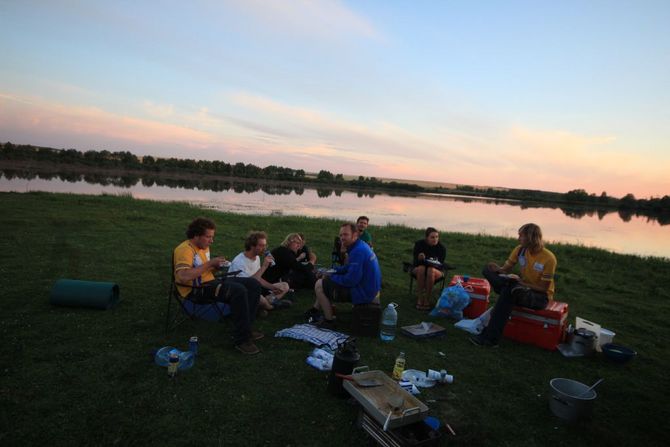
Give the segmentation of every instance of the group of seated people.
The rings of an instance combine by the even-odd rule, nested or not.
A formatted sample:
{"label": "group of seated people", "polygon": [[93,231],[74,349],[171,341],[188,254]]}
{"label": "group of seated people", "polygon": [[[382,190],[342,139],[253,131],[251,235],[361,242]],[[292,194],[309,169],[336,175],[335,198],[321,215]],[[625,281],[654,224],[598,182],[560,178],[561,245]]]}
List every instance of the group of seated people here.
{"label": "group of seated people", "polygon": [[[306,244],[305,236],[300,233],[290,233],[277,248],[268,252],[268,235],[262,231],[251,231],[244,240],[244,249],[230,263],[223,257],[211,257],[209,248],[213,241],[217,225],[210,219],[200,217],[192,221],[186,231],[187,239],[174,249],[174,275],[179,295],[196,303],[218,301],[229,305],[234,324],[233,339],[236,349],[245,354],[256,354],[260,351],[254,342],[263,338],[263,334],[251,328],[257,315],[265,316],[272,310],[291,306],[294,289],[304,288],[315,289],[316,301],[313,308],[323,310],[323,318],[313,322],[332,327],[332,308],[327,303],[329,299],[351,300],[355,303],[370,302],[378,298],[381,287],[381,275],[377,260],[371,248],[371,236],[367,234],[367,243],[358,239],[359,234],[365,234],[368,218],[361,215],[358,224],[346,223],[341,226],[339,236],[345,259],[342,265],[327,272],[317,271],[315,267],[317,257]],[[228,275],[223,281],[216,278],[215,273],[228,265]],[[360,233],[359,227],[364,227]]]}
{"label": "group of seated people", "polygon": [[[216,279],[214,273],[228,263],[223,257],[210,257],[209,248],[214,239],[216,227],[211,219],[197,218],[190,224],[186,232],[187,239],[174,250],[174,275],[180,297],[197,302],[207,300],[228,303],[234,324],[233,339],[236,349],[245,354],[256,354],[260,351],[254,342],[263,338],[263,334],[251,328],[258,314],[265,315],[271,310],[290,306],[294,289],[302,288],[315,289],[315,302],[305,315],[309,322],[323,328],[334,328],[333,302],[349,302],[355,305],[379,303],[381,287],[381,271],[377,257],[372,247],[372,239],[367,230],[369,219],[362,215],[356,222],[341,223],[338,239],[341,263],[328,270],[315,268],[317,256],[306,246],[304,234],[295,233],[288,234],[279,247],[268,252],[267,233],[260,231],[250,232],[245,239],[244,250],[235,257],[228,267],[228,272],[237,274],[222,281]],[[473,338],[473,344],[495,347],[515,303],[542,309],[553,296],[556,259],[552,253],[544,247],[540,228],[534,224],[526,224],[519,229],[519,242],[502,267],[490,262],[485,268],[483,274],[500,296],[493,310],[489,325],[481,335]],[[417,310],[429,310],[432,286],[444,274],[443,265],[447,251],[439,239],[439,232],[430,226],[425,232],[425,237],[415,243],[413,257],[413,273],[417,279]],[[511,269],[518,263],[521,267],[521,276],[510,274]]]}
{"label": "group of seated people", "polygon": [[[502,336],[505,325],[515,304],[533,309],[544,309],[553,297],[555,287],[554,278],[557,263],[555,255],[544,246],[540,226],[529,222],[518,229],[518,244],[511,252],[502,267],[491,261],[484,267],[482,274],[499,297],[491,313],[491,317],[488,324],[482,333],[469,339],[476,345],[491,347],[495,347]],[[431,297],[434,284],[446,274],[444,264],[446,249],[439,239],[439,232],[434,228],[430,227],[425,230],[425,237],[415,243],[413,253],[413,267],[412,274],[417,278],[417,310],[428,310],[432,308]],[[510,273],[517,263],[520,268],[520,275]]]}

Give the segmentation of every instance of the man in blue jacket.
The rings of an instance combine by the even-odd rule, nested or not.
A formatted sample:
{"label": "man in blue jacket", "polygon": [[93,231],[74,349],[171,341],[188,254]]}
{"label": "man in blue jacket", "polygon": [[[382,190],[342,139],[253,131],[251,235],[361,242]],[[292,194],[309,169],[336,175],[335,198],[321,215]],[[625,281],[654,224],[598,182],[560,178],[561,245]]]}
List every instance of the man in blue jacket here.
{"label": "man in blue jacket", "polygon": [[[342,246],[347,250],[347,260],[345,265],[336,268],[334,272],[317,280],[314,288],[316,296],[316,300],[313,307],[306,314],[308,321],[314,322],[318,321],[318,325],[325,328],[330,328],[334,327],[333,309],[330,301],[349,302],[355,305],[361,304],[378,303],[381,286],[381,273],[376,255],[368,245],[360,239],[356,223],[345,223],[340,226],[339,236]],[[319,318],[322,311],[323,319]]]}

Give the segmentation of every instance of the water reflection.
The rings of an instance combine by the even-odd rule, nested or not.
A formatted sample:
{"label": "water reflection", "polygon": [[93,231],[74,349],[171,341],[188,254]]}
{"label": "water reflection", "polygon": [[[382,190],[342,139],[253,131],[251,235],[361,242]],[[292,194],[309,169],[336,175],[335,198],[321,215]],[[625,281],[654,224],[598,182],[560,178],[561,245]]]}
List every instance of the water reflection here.
{"label": "water reflection", "polygon": [[44,173],[3,170],[0,176],[0,191],[42,191],[90,194],[131,194],[136,198],[169,201],[183,201],[214,209],[251,214],[300,215],[338,219],[352,219],[362,214],[369,215],[372,225],[401,224],[417,228],[435,226],[441,230],[515,237],[518,225],[532,220],[541,226],[548,240],[596,246],[619,252],[670,257],[670,219],[666,216],[642,216],[628,210],[592,209],[583,207],[533,204],[511,200],[428,194],[419,195],[385,194],[369,191],[348,191],[326,187],[313,189],[300,185],[290,185],[249,181],[172,179],[153,177],[117,176],[86,173]]}

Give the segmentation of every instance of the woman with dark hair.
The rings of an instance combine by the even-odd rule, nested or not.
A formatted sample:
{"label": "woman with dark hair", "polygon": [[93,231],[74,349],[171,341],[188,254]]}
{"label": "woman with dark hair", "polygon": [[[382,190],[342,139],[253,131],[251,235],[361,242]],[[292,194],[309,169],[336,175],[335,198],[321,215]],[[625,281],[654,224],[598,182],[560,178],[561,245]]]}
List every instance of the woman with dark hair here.
{"label": "woman with dark hair", "polygon": [[[518,244],[512,251],[502,267],[493,262],[488,263],[484,269],[483,274],[499,297],[492,311],[489,323],[482,333],[470,339],[474,344],[493,347],[497,346],[514,305],[518,305],[534,309],[544,309],[553,298],[554,290],[554,276],[557,263],[555,255],[544,247],[540,226],[529,222],[518,229]],[[518,263],[520,267],[520,275],[510,273],[512,269]]]}
{"label": "woman with dark hair", "polygon": [[425,235],[424,239],[416,241],[413,251],[413,262],[414,268],[412,271],[417,280],[417,298],[416,309],[424,311],[432,309],[430,304],[432,291],[435,282],[443,276],[443,265],[446,255],[446,248],[439,240],[439,233],[434,227],[428,227],[425,231]]}

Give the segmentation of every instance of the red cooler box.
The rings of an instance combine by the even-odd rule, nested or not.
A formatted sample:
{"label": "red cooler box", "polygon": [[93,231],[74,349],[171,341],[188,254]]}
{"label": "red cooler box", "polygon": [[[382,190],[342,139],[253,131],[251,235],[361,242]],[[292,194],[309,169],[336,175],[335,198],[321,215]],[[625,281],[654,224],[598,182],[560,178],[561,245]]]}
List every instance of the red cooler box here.
{"label": "red cooler box", "polygon": [[481,278],[476,278],[470,277],[466,283],[461,275],[454,275],[450,282],[449,286],[453,286],[460,280],[462,285],[469,295],[471,300],[469,305],[463,310],[464,318],[473,319],[478,317],[487,310],[489,304],[490,286],[489,282],[485,279]]}
{"label": "red cooler box", "polygon": [[515,306],[507,323],[504,329],[503,335],[508,338],[523,343],[535,345],[548,350],[553,350],[557,349],[557,345],[562,342],[566,331],[568,311],[568,304],[551,300],[545,309],[537,310],[523,307]]}

